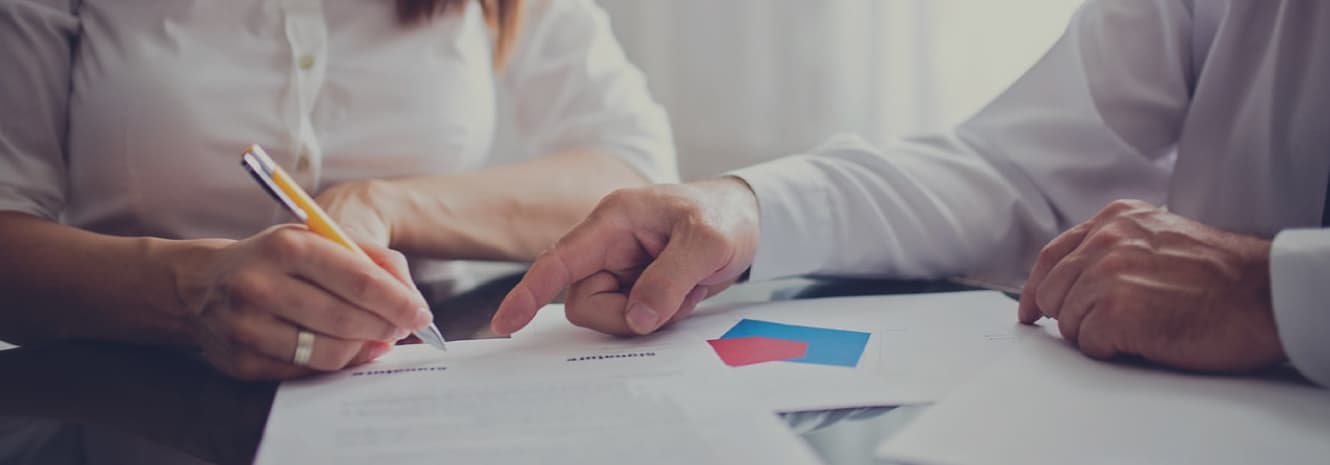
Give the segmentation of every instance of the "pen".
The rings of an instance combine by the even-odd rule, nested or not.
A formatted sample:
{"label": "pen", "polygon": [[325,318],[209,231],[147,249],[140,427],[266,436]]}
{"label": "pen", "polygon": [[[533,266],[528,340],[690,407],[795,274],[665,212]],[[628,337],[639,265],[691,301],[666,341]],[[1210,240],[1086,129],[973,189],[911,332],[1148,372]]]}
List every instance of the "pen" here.
{"label": "pen", "polygon": [[[242,157],[242,164],[268,193],[308,227],[313,232],[336,243],[367,260],[373,260],[338,227],[320,206],[279,166],[257,145],[249,145],[245,150]],[[414,332],[420,340],[440,350],[446,350],[446,341],[437,327],[431,322],[428,326]]]}

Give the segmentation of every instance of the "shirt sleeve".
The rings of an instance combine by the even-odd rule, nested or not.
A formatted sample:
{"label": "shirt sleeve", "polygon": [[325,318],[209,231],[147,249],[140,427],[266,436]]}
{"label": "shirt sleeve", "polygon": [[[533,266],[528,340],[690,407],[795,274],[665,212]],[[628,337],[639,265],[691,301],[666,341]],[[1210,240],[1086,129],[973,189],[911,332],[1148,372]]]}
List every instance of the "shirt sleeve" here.
{"label": "shirt sleeve", "polygon": [[67,114],[73,46],[78,36],[78,21],[73,12],[75,0],[0,0],[0,62],[5,64],[0,76],[0,106],[5,112],[0,118],[0,211],[18,211],[53,220],[57,219],[64,203],[67,174],[65,166],[65,139],[68,122]]}
{"label": "shirt sleeve", "polygon": [[589,0],[538,0],[526,2],[520,33],[502,81],[514,101],[516,127],[526,140],[533,155],[540,156],[572,150],[593,150],[620,158],[652,182],[675,182],[678,174],[670,125],[664,109],[651,97],[643,73],[629,61],[614,37],[606,12]]}
{"label": "shirt sleeve", "polygon": [[854,136],[837,136],[813,151],[732,172],[753,187],[760,207],[760,242],[751,273],[753,280],[796,275],[869,275],[908,278],[936,278],[961,275],[1008,286],[1020,286],[1040,248],[1062,230],[1085,220],[1114,199],[1133,198],[1162,204],[1171,174],[1174,149],[1189,100],[1192,69],[1189,8],[1180,1],[1127,2],[1091,0],[1079,10],[1058,42],[1004,93],[954,130],[875,147]]}
{"label": "shirt sleeve", "polygon": [[1271,283],[1273,310],[1277,329],[1284,349],[1292,364],[1306,377],[1323,386],[1330,387],[1330,339],[1325,336],[1330,333],[1330,288],[1326,284],[1326,277],[1330,275],[1330,229],[1295,229],[1282,231],[1274,240],[1271,253]]}

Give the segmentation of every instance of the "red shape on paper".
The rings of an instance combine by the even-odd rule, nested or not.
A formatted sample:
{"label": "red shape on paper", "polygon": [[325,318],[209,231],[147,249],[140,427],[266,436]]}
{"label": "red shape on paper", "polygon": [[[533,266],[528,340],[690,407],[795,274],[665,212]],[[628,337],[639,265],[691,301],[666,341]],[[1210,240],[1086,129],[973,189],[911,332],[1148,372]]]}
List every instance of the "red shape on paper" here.
{"label": "red shape on paper", "polygon": [[795,359],[805,357],[809,343],[801,341],[796,341],[756,336],[709,340],[707,341],[723,362],[728,366],[735,367],[765,362]]}

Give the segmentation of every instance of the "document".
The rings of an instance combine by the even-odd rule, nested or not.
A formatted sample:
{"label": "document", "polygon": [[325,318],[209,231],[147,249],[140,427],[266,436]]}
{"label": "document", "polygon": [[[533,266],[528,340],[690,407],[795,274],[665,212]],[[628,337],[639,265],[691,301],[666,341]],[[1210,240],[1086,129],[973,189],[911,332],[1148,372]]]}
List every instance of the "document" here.
{"label": "document", "polygon": [[420,346],[398,348],[382,359],[365,366],[314,379],[285,383],[279,388],[256,459],[258,465],[305,463],[361,465],[366,463],[419,464],[455,463],[464,464],[702,464],[731,465],[741,463],[803,464],[819,463],[810,450],[771,413],[744,402],[721,382],[671,372],[683,359],[669,355],[618,357],[622,353],[591,351],[575,358],[554,358],[524,352],[506,340],[450,341],[448,353]]}
{"label": "document", "polygon": [[[624,338],[605,335],[567,323],[562,305],[543,308],[530,326],[514,335],[512,342],[529,352],[544,352],[553,357],[572,357],[581,352],[598,351],[628,355],[641,352],[687,357],[687,369],[717,369],[733,378],[743,395],[772,411],[785,412],[840,408],[928,403],[939,399],[1002,354],[1019,338],[1041,330],[1019,324],[1016,318],[1017,302],[991,290],[970,292],[815,299],[752,304],[703,306],[693,315],[648,337]],[[809,352],[825,364],[778,361],[729,367],[706,342],[727,336],[742,336],[759,327],[779,329],[760,334],[806,340]],[[835,333],[847,336],[827,338],[822,335]],[[762,322],[742,324],[745,319]]]}
{"label": "document", "polygon": [[[817,463],[813,455],[772,413],[779,412],[929,402],[940,399],[1020,338],[1037,330],[1016,323],[1016,302],[994,291],[962,293],[822,299],[743,305],[712,305],[652,335],[626,338],[607,335],[568,324],[561,306],[543,308],[531,326],[507,339],[450,342],[447,353],[419,347],[400,347],[372,364],[308,380],[285,383],[278,389],[257,458],[258,465],[297,463],[361,464],[365,463],[570,464],[622,463],[653,464]],[[732,358],[728,362],[718,355],[715,345]]]}
{"label": "document", "polygon": [[1046,464],[1330,464],[1330,391],[1307,384],[1289,370],[1280,370],[1257,377],[1225,377],[1182,373],[1138,364],[1109,363],[1089,359],[1061,340],[1044,335],[1026,338],[1016,349],[940,403],[928,409],[900,433],[886,440],[877,451],[880,458],[915,464],[959,465]]}

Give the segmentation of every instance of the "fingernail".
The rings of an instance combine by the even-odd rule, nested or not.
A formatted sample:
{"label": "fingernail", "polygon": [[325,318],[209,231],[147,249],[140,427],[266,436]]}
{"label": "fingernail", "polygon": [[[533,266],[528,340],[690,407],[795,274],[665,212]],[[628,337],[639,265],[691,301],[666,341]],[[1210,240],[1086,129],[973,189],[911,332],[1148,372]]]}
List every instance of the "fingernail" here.
{"label": "fingernail", "polygon": [[422,322],[424,323],[419,323],[421,327],[427,325],[433,321],[434,316],[428,307],[420,307],[417,309],[418,315],[418,322]]}
{"label": "fingernail", "polygon": [[411,330],[404,328],[397,328],[391,337],[392,340],[388,342],[395,342],[405,338],[411,334]]}
{"label": "fingernail", "polygon": [[520,315],[514,314],[506,316],[498,321],[498,332],[505,334],[509,334],[515,331],[516,328],[520,328],[525,323],[521,319]]}
{"label": "fingernail", "polygon": [[631,329],[640,334],[646,334],[655,330],[659,317],[657,313],[645,304],[638,302],[630,304],[626,317],[627,322]]}

